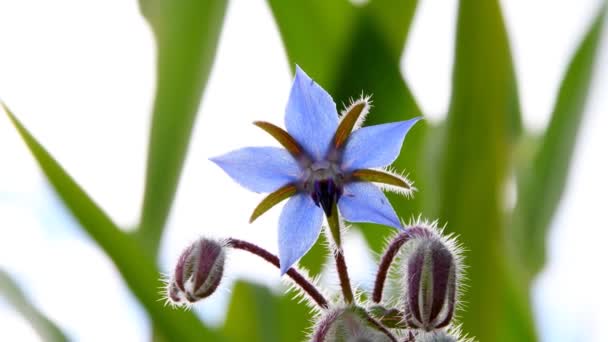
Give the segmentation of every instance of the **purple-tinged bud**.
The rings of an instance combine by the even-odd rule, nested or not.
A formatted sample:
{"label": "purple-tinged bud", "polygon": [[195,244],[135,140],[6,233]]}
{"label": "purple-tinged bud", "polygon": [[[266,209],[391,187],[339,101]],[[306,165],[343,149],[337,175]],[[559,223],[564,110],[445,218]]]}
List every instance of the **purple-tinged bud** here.
{"label": "purple-tinged bud", "polygon": [[219,285],[223,275],[225,256],[224,246],[220,243],[212,239],[201,238],[186,248],[182,253],[178,260],[174,273],[167,286],[167,299],[172,303],[178,305],[193,303],[207,297],[213,293]]}
{"label": "purple-tinged bud", "polygon": [[318,321],[310,340],[312,342],[335,342],[339,341],[350,342],[390,342],[393,340],[384,332],[380,331],[366,315],[361,308],[352,308],[341,308],[333,309],[325,313]]}
{"label": "purple-tinged bud", "polygon": [[443,328],[450,324],[453,317],[456,304],[458,280],[461,270],[459,253],[452,241],[444,239],[431,228],[416,226],[405,231],[411,235],[410,248],[405,259],[406,276],[404,280],[405,286],[405,315],[408,325],[414,328],[430,331]]}
{"label": "purple-tinged bud", "polygon": [[443,331],[436,331],[438,332],[423,333],[418,335],[415,340],[417,342],[458,342],[458,341],[457,337],[452,336],[447,333]]}
{"label": "purple-tinged bud", "polygon": [[415,336],[411,341],[420,342],[474,342],[475,340],[466,336],[461,333],[460,327],[453,327],[446,330],[439,330],[431,332],[427,332],[421,331],[417,332]]}

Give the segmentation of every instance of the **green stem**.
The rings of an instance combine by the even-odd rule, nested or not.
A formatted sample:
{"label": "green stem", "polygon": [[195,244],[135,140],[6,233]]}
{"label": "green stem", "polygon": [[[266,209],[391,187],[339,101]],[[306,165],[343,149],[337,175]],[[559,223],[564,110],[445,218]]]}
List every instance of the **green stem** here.
{"label": "green stem", "polygon": [[335,245],[333,252],[336,264],[337,272],[339,276],[342,291],[345,302],[349,304],[354,302],[354,296],[352,290],[347,268],[341,246],[340,226],[340,222],[338,214],[338,209],[336,204],[333,204],[332,213],[327,219],[331,235],[332,235]]}

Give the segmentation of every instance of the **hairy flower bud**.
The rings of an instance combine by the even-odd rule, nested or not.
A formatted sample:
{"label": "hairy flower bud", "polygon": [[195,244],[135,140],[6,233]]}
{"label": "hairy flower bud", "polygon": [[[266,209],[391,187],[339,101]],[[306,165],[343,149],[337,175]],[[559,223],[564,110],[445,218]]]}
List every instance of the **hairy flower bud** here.
{"label": "hairy flower bud", "polygon": [[340,308],[331,310],[324,314],[317,323],[316,327],[311,338],[310,342],[335,342],[339,341],[350,342],[390,342],[391,340],[386,334],[378,329],[360,308],[353,308]]}
{"label": "hairy flower bud", "polygon": [[167,298],[171,303],[179,305],[189,303],[193,303],[209,296],[216,290],[222,278],[225,260],[225,255],[224,246],[220,243],[212,239],[201,238],[186,248],[182,253],[175,268],[174,273],[167,286]]}
{"label": "hairy flower bud", "polygon": [[405,260],[406,276],[404,280],[406,289],[405,294],[405,315],[408,325],[414,328],[431,331],[445,327],[451,322],[456,304],[457,287],[460,270],[460,258],[458,252],[451,241],[443,239],[439,234],[432,229],[420,226],[416,226],[407,230],[412,239],[412,246]]}
{"label": "hairy flower bud", "polygon": [[449,334],[444,331],[436,331],[438,332],[433,332],[420,334],[416,337],[415,341],[418,342],[458,342],[458,338],[453,336]]}
{"label": "hairy flower bud", "polygon": [[459,326],[453,326],[446,330],[443,329],[430,332],[418,331],[415,335],[411,332],[409,338],[404,342],[474,342],[475,339],[463,335]]}

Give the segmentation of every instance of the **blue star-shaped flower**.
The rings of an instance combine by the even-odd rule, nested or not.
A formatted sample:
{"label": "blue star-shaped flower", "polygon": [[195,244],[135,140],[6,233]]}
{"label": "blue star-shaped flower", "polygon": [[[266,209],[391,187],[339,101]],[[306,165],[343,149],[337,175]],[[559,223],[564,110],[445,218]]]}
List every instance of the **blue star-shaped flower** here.
{"label": "blue star-shaped flower", "polygon": [[404,178],[386,171],[373,169],[388,166],[397,158],[407,131],[421,118],[360,128],[351,133],[355,127],[360,125],[369,108],[368,99],[364,98],[354,102],[339,119],[334,101],[329,94],[311,79],[303,70],[296,66],[296,73],[286,109],[285,124],[287,131],[266,122],[254,122],[277,139],[286,149],[271,147],[247,147],[211,159],[243,187],[255,192],[270,193],[254,211],[251,221],[284,199],[290,198],[284,207],[279,219],[279,254],[281,274],[283,274],[312,247],[320,232],[324,213],[329,217],[336,208],[347,221],[376,223],[402,229],[401,223],[394,210],[383,193],[374,183],[381,183],[406,193],[411,191],[411,184]]}

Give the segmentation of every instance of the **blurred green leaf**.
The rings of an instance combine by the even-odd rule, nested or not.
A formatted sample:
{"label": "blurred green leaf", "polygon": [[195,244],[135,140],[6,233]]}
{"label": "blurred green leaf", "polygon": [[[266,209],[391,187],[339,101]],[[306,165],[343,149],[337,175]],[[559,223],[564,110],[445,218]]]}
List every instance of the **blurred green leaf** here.
{"label": "blurred green leaf", "polygon": [[26,319],[27,319],[38,334],[43,340],[48,341],[60,342],[61,341],[68,341],[68,339],[58,326],[50,320],[32,304],[21,290],[18,285],[9,275],[9,274],[0,269],[0,297],[5,297],[10,304]]}
{"label": "blurred green leaf", "polygon": [[401,56],[404,49],[413,18],[419,1],[415,0],[398,1],[390,0],[372,0],[361,10],[369,12],[375,23],[378,30],[382,32],[383,40],[386,44],[387,50],[392,52],[392,56],[398,60]]}
{"label": "blurred green leaf", "polygon": [[[167,307],[161,302],[162,296],[158,290],[164,287],[160,277],[160,273],[149,253],[131,236],[121,231],[111,220],[36,140],[9,110],[6,106],[2,104],[9,118],[26,144],[49,181],[63,202],[89,235],[106,253],[114,263],[129,287],[148,313],[156,328],[172,340],[187,341],[213,340],[213,336],[192,313]],[[102,291],[99,295],[104,295]]]}
{"label": "blurred green leaf", "polygon": [[272,342],[291,341],[305,341],[305,330],[309,325],[310,315],[305,305],[295,305],[289,302],[289,296],[275,297],[268,288],[238,280],[234,287],[223,331],[228,341]]}
{"label": "blurred green leaf", "polygon": [[270,6],[282,37],[290,63],[290,67],[294,70],[296,64],[300,65],[316,82],[326,89],[331,89],[336,79],[336,71],[342,61],[349,44],[348,40],[351,35],[355,17],[355,9],[348,0],[327,1],[323,0],[295,1],[268,0]]}
{"label": "blurred green leaf", "polygon": [[156,253],[167,217],[173,200],[187,150],[200,99],[210,72],[226,7],[226,0],[184,0],[174,1],[140,0],[141,11],[147,19],[155,35],[157,46],[157,84],[150,135],[145,191],[140,228],[142,237],[150,251]]}
{"label": "blurred green leaf", "polygon": [[555,103],[551,120],[539,148],[532,161],[523,172],[519,190],[518,202],[514,215],[514,238],[513,242],[525,264],[528,277],[534,276],[543,267],[545,260],[545,248],[546,234],[564,189],[580,123],[585,113],[585,106],[588,95],[606,13],[606,4],[599,11],[577,49],[565,73]]}
{"label": "blurred green leaf", "polygon": [[[327,246],[328,241],[324,233],[320,234],[318,239],[311,249],[299,260],[299,265],[307,270],[310,275],[315,276],[320,274],[322,270],[328,259],[329,252]],[[323,229],[327,229],[325,226]]]}
{"label": "blurred green leaf", "polygon": [[[448,222],[448,230],[457,233],[467,250],[466,258],[469,269],[467,285],[471,288],[463,295],[468,307],[461,314],[464,330],[481,341],[534,341],[535,335],[529,312],[524,311],[518,303],[527,303],[527,289],[523,290],[512,273],[504,240],[503,211],[504,185],[510,160],[510,151],[519,133],[521,123],[517,88],[506,29],[498,0],[481,1],[461,0],[459,4],[452,85],[453,90],[442,148],[440,214],[440,224]],[[523,298],[515,298],[516,294],[522,294]]]}

